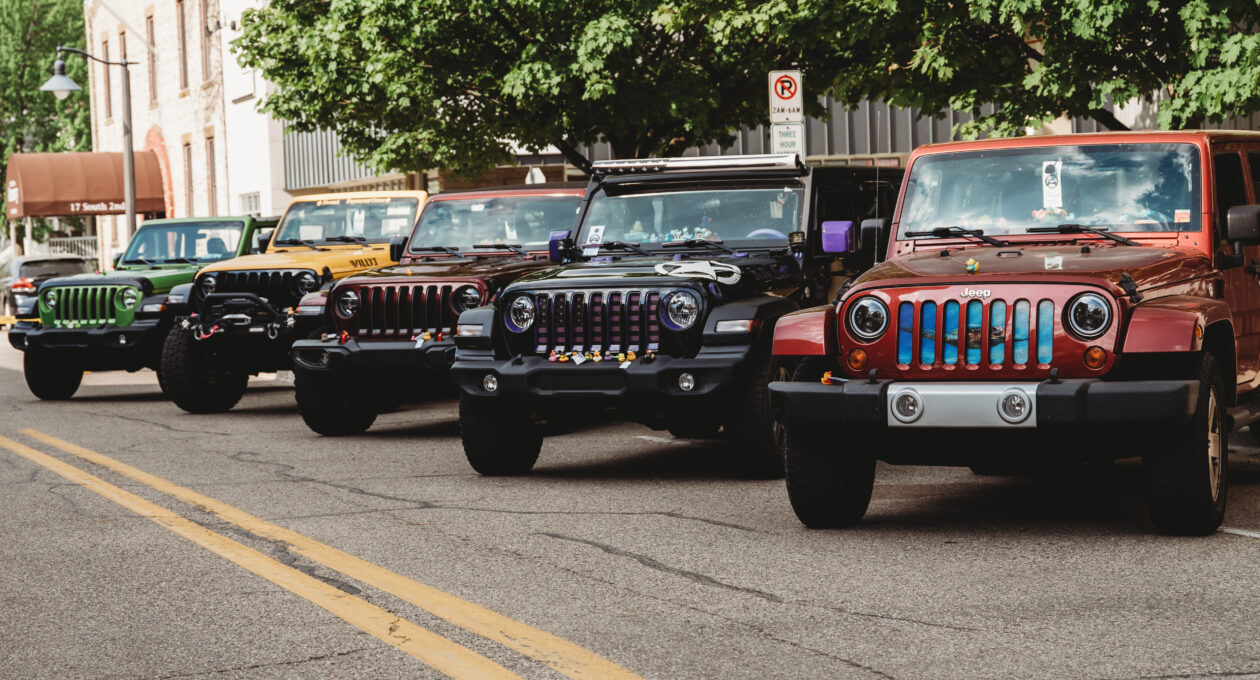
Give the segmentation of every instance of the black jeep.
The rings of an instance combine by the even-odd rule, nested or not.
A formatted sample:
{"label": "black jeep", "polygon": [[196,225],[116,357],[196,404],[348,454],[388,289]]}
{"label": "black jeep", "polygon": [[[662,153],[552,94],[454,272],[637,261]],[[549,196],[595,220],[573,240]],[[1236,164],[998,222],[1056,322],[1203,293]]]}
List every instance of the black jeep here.
{"label": "black jeep", "polygon": [[853,223],[890,212],[902,171],[875,167],[805,167],[796,156],[730,156],[707,158],[597,162],[574,231],[552,234],[551,260],[565,265],[525,276],[507,287],[494,303],[464,312],[458,320],[453,378],[461,393],[460,418],[464,450],[473,468],[486,475],[521,474],[532,468],[542,447],[542,424],[583,418],[592,409],[616,411],[620,416],[681,437],[714,437],[723,429],[743,473],[765,477],[783,474],[781,443],[767,403],[767,383],[790,375],[792,367],[772,357],[770,343],[775,322],[786,313],[829,300],[843,278],[856,272],[870,256],[851,256],[845,263],[823,252],[819,238],[823,221]]}

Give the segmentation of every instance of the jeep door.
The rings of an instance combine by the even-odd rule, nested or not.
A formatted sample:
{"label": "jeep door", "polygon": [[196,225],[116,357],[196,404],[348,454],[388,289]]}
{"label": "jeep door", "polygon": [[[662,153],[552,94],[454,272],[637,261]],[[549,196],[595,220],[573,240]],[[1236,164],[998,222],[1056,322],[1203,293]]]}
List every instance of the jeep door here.
{"label": "jeep door", "polygon": [[[1236,342],[1237,387],[1240,394],[1260,387],[1260,277],[1249,271],[1252,264],[1260,261],[1260,245],[1248,245],[1243,248],[1244,266],[1223,270],[1224,286],[1224,298],[1231,308]],[[1260,145],[1231,143],[1212,146],[1212,164],[1214,195],[1212,204],[1214,212],[1215,246],[1218,253],[1231,253],[1233,246],[1227,241],[1225,229],[1228,211],[1231,207],[1257,203],[1253,184],[1260,179],[1253,170],[1260,170]]]}

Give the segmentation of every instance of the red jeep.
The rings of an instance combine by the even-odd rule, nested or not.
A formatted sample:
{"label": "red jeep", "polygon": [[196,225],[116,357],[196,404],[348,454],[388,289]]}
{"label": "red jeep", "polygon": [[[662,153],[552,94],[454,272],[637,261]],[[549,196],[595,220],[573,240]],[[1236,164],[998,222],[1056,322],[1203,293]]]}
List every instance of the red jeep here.
{"label": "red jeep", "polygon": [[1221,524],[1226,506],[1228,434],[1260,418],[1260,204],[1260,132],[1184,131],[1000,139],[920,147],[912,156],[892,222],[866,222],[859,232],[824,235],[824,248],[842,251],[887,238],[886,259],[850,283],[832,305],[786,315],[775,328],[774,354],[801,359],[791,381],[771,384],[773,409],[786,428],[787,487],[793,510],[808,527],[852,526],[864,515],[871,497],[876,459],[896,464],[962,465],[992,470],[1042,463],[1143,457],[1151,515],[1158,530],[1172,534],[1210,534]]}

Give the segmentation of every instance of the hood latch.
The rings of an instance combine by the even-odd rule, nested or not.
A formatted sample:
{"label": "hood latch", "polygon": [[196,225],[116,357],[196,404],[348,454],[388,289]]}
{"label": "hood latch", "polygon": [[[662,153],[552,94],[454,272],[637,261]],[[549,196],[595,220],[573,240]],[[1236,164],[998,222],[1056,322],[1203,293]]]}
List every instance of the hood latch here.
{"label": "hood latch", "polygon": [[1138,285],[1128,272],[1124,272],[1120,278],[1119,285],[1125,292],[1133,304],[1137,304],[1144,298],[1138,291]]}

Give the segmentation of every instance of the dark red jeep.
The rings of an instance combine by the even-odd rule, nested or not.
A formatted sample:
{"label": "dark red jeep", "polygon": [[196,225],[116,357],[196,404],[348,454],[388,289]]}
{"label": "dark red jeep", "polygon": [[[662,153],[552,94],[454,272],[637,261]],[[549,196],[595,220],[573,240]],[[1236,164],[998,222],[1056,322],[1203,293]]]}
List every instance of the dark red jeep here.
{"label": "dark red jeep", "polygon": [[[327,294],[325,313],[334,332],[293,344],[296,397],[302,418],[313,431],[326,435],[358,434],[368,429],[380,412],[424,396],[450,391],[448,372],[454,358],[456,321],[462,312],[494,301],[505,286],[524,274],[550,266],[549,237],[552,231],[572,229],[585,189],[585,182],[486,189],[430,196],[408,242],[390,256],[400,263],[341,279]],[[319,302],[303,300],[303,306]]]}
{"label": "dark red jeep", "polygon": [[[926,146],[914,152],[891,224],[864,224],[863,235],[888,234],[887,259],[854,280],[833,305],[789,314],[775,326],[774,354],[801,359],[791,381],[771,384],[773,408],[786,429],[787,486],[792,507],[803,524],[816,527],[852,525],[864,515],[871,497],[876,459],[898,464],[967,465],[980,472],[1039,464],[1142,456],[1148,481],[1150,512],[1159,531],[1175,534],[1210,534],[1220,525],[1226,507],[1228,434],[1260,418],[1260,204],[1260,133],[1185,131],[1018,138]],[[833,248],[852,248],[856,239],[838,235]]]}

